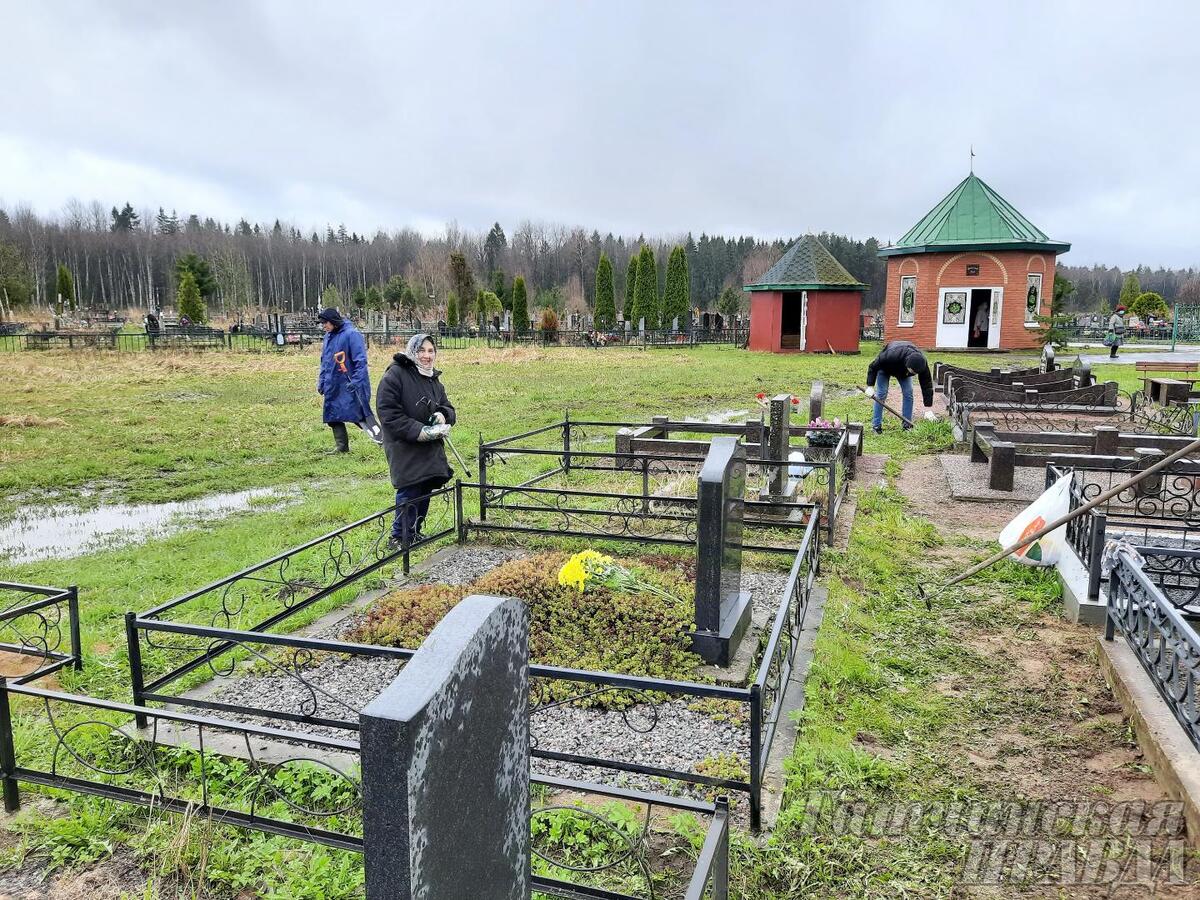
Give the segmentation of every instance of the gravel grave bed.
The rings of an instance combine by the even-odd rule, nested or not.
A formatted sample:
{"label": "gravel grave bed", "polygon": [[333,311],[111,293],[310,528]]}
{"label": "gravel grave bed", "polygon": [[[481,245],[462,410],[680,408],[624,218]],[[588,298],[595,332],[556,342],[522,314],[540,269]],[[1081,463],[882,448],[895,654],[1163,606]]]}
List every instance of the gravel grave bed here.
{"label": "gravel grave bed", "polygon": [[[690,772],[703,761],[723,754],[736,756],[745,765],[749,758],[748,706],[735,722],[724,720],[727,710],[711,711],[700,708],[694,698],[679,698],[655,704],[640,703],[624,711],[585,709],[564,705],[539,710],[531,718],[531,741],[536,749],[592,756]],[[404,662],[383,658],[319,654],[304,671],[305,683],[282,673],[249,673],[201,688],[209,699],[236,705],[248,705],[350,721],[397,676]],[[520,549],[469,546],[440,560],[409,580],[408,584],[436,583],[459,584],[469,582],[509,559],[529,555]],[[659,778],[537,758],[533,765],[533,773],[663,792],[668,786]],[[746,572],[742,576],[743,589],[751,591],[755,619],[769,629],[787,578],[786,572]],[[273,720],[269,723],[295,732],[341,737],[353,736],[353,732],[322,725]],[[339,639],[354,628],[364,615],[360,611],[313,633],[314,637]],[[225,718],[262,724],[263,718],[223,712]],[[704,796],[705,788],[687,790],[689,794]],[[580,693],[590,689],[581,683]]]}

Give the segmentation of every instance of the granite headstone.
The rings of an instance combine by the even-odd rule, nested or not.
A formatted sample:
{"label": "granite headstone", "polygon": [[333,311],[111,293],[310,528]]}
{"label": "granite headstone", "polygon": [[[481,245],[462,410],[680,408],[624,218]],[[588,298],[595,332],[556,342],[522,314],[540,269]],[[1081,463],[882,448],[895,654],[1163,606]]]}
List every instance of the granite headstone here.
{"label": "granite headstone", "polygon": [[398,676],[361,714],[366,890],[367,900],[435,900],[458,897],[486,900],[526,900],[530,895],[528,669],[528,607],[518,600],[469,595],[438,624]]}

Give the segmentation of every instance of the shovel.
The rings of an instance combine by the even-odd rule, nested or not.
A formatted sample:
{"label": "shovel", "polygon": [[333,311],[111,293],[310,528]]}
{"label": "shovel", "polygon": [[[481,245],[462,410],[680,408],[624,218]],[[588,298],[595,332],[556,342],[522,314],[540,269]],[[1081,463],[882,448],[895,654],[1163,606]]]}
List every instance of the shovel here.
{"label": "shovel", "polygon": [[[449,447],[458,462],[462,467],[469,479],[474,477],[464,459],[455,447],[447,433],[442,439],[445,444]],[[432,425],[436,424],[432,417],[428,424]]]}
{"label": "shovel", "polygon": [[1096,497],[1077,509],[1057,519],[1023,540],[997,552],[968,570],[954,577],[943,584],[928,591],[918,582],[917,592],[926,605],[927,609],[932,609],[932,599],[952,586],[977,574],[1057,529],[1076,519],[1103,503],[1178,460],[1200,451],[1200,437],[1186,446]]}

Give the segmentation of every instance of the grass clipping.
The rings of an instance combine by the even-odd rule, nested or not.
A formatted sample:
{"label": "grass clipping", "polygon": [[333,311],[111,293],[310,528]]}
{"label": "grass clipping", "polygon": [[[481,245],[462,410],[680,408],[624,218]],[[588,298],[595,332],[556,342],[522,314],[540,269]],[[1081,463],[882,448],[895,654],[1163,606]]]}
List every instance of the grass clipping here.
{"label": "grass clipping", "polygon": [[53,417],[42,417],[35,415],[16,415],[0,414],[0,427],[66,427],[68,423],[64,419]]}
{"label": "grass clipping", "polygon": [[480,594],[513,597],[523,600],[531,610],[530,655],[534,663],[639,675],[674,678],[687,677],[702,660],[690,651],[686,632],[693,628],[694,590],[680,571],[651,567],[630,558],[617,561],[674,596],[674,600],[650,594],[617,593],[605,588],[590,588],[585,592],[558,583],[558,573],[569,555],[559,552],[545,552],[506,563],[466,585],[426,585],[396,591],[380,599],[369,610],[365,621],[349,636],[349,640],[416,649],[433,628],[465,595]]}

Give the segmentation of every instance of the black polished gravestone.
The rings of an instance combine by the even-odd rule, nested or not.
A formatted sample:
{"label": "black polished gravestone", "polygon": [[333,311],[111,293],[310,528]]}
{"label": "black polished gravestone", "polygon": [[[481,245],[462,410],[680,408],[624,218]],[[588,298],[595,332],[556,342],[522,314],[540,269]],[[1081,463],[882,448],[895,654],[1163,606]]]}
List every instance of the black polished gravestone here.
{"label": "black polished gravestone", "polygon": [[697,526],[697,565],[695,607],[696,630],[691,634],[693,650],[711,664],[727,667],[750,620],[751,607],[749,592],[741,591],[741,552],[746,471],[745,449],[734,437],[722,436],[713,439],[698,479]]}
{"label": "black polished gravestone", "polygon": [[528,675],[528,609],[522,601],[469,595],[438,624],[394,681],[365,709],[360,718],[364,813],[364,848],[367,900],[434,900],[469,897],[478,900],[527,900],[530,894]]}

